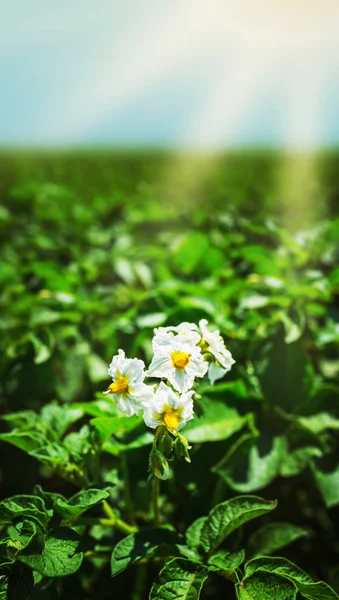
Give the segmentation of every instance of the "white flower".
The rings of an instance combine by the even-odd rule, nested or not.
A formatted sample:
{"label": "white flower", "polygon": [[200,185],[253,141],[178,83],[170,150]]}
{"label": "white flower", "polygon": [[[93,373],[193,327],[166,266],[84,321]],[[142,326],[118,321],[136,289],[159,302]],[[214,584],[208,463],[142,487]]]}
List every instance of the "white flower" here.
{"label": "white flower", "polygon": [[142,401],[150,401],[154,393],[152,388],[143,383],[145,375],[145,366],[143,361],[135,358],[131,359],[126,358],[124,350],[118,349],[118,355],[114,355],[108,370],[108,374],[112,377],[113,381],[108,388],[107,392],[102,392],[105,394],[111,394],[118,408],[128,416],[132,416],[133,414],[137,414],[142,407]]}
{"label": "white flower", "polygon": [[165,383],[161,382],[151,401],[147,403],[143,403],[144,407],[144,420],[147,426],[152,428],[156,428],[160,425],[164,424],[171,433],[181,430],[186,425],[187,421],[194,418],[193,403],[192,397],[194,392],[192,390],[179,396],[169,387]]}
{"label": "white flower", "polygon": [[199,344],[201,337],[197,325],[188,322],[184,322],[176,326],[161,327],[154,329],[155,335],[152,342],[153,346],[156,344],[163,344],[164,337],[163,334],[170,334],[171,337],[179,336],[179,339],[188,343],[195,344],[193,345]]}
{"label": "white flower", "polygon": [[208,364],[203,358],[200,347],[181,340],[181,335],[174,336],[172,333],[163,332],[158,334],[156,339],[153,344],[154,356],[146,375],[149,376],[168,379],[175,389],[180,392],[185,392],[191,388],[195,377],[203,377],[206,373],[208,368]]}
{"label": "white flower", "polygon": [[226,347],[223,339],[220,335],[219,329],[212,332],[211,333],[207,327],[207,320],[204,319],[199,322],[199,326],[202,334],[202,342],[205,342],[204,351],[208,352],[214,356],[218,364],[210,363],[208,371],[208,376],[211,383],[212,384],[230,370],[235,361],[229,351]]}

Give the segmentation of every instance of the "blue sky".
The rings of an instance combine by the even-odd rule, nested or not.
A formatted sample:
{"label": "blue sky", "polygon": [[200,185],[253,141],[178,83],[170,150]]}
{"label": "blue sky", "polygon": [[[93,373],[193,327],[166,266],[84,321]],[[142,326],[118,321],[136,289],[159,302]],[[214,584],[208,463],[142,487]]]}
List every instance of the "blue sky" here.
{"label": "blue sky", "polygon": [[282,148],[312,148],[339,144],[339,3],[335,0],[308,0],[305,11],[305,0],[277,0],[267,5],[267,0],[211,0],[207,3],[203,0],[90,0],[2,0],[0,11],[0,61],[1,81],[0,146],[168,146],[178,148],[218,148],[242,146],[270,146]]}

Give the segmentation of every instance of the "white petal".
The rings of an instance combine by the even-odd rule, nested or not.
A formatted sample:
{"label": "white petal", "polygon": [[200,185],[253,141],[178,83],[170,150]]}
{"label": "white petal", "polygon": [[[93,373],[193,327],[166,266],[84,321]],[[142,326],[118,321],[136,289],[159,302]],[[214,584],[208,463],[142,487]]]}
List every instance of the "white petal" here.
{"label": "white petal", "polygon": [[169,372],[173,367],[172,361],[170,355],[171,354],[160,352],[162,353],[155,353],[149,368],[146,372],[146,376],[162,377],[166,377]]}
{"label": "white petal", "polygon": [[129,388],[130,390],[128,397],[133,398],[133,402],[138,403],[142,406],[144,402],[149,403],[153,399],[154,393],[153,387],[147,385],[143,383],[138,383],[133,386],[133,388]]}
{"label": "white petal", "polygon": [[215,381],[223,377],[227,371],[225,368],[221,367],[220,366],[213,363],[209,363],[208,373],[208,377],[211,384],[212,385],[213,385]]}
{"label": "white petal", "polygon": [[134,406],[133,404],[128,397],[128,395],[117,394],[113,394],[113,398],[116,404],[120,411],[124,413],[127,416],[131,416],[138,413],[141,408],[141,406]]}

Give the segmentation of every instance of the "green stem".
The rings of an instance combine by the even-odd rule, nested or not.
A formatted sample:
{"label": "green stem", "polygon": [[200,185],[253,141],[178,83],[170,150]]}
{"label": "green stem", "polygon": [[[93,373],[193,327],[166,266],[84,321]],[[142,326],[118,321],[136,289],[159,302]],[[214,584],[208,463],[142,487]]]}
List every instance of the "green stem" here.
{"label": "green stem", "polygon": [[155,527],[158,527],[160,523],[159,506],[159,498],[160,482],[159,480],[155,475],[152,480],[152,499],[153,513],[154,523]]}
{"label": "green stem", "polygon": [[103,502],[103,509],[108,518],[104,521],[110,521],[110,524],[114,526],[122,532],[128,535],[137,531],[137,527],[134,525],[130,525],[124,521],[117,517],[113,510],[109,504],[105,499]]}
{"label": "green stem", "polygon": [[127,454],[126,452],[123,452],[121,456],[122,461],[122,465],[124,485],[124,496],[127,519],[134,525],[135,525],[134,513],[133,508],[132,500],[130,491],[129,478],[129,474]]}
{"label": "green stem", "polygon": [[131,600],[142,600],[145,595],[145,589],[147,582],[147,564],[136,564],[136,574],[133,592],[132,593]]}

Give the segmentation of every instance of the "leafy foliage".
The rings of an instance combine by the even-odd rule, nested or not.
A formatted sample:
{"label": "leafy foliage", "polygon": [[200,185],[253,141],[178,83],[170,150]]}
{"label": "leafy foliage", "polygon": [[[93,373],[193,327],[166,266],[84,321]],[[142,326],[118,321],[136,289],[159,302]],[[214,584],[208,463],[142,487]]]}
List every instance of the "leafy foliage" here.
{"label": "leafy foliage", "polygon": [[[6,600],[54,600],[59,597],[146,597],[151,586],[151,599],[197,598],[204,584],[207,597],[236,597],[242,600],[309,598],[331,600],[338,597],[336,529],[339,500],[338,471],[339,278],[338,261],[339,220],[334,210],[337,184],[337,158],[322,158],[323,188],[318,190],[313,209],[321,219],[298,220],[297,209],[293,213],[295,229],[289,227],[274,184],[280,164],[273,156],[232,157],[212,163],[191,157],[185,178],[172,164],[169,178],[163,177],[169,157],[102,156],[98,158],[2,157],[1,172],[0,240],[2,253],[0,273],[1,385],[2,500],[0,504],[0,598]],[[152,328],[207,318],[219,329],[236,361],[229,375],[210,386],[205,378],[195,395],[195,417],[184,429],[185,440],[163,436],[157,445],[139,416],[123,417],[112,400],[101,395],[108,383],[107,364],[119,347],[150,364]],[[158,523],[152,511],[152,482],[147,483],[148,464],[161,480]],[[278,498],[278,505],[250,495],[259,492],[266,498]],[[284,547],[289,560],[271,557]],[[295,560],[311,573],[312,579],[293,564]],[[320,578],[328,579],[336,591],[323,582],[313,583]],[[312,192],[309,182],[305,182],[305,197]],[[333,213],[324,209],[326,194]],[[200,184],[198,174],[206,173],[206,183]],[[254,519],[259,515],[262,521],[259,530]]]}

